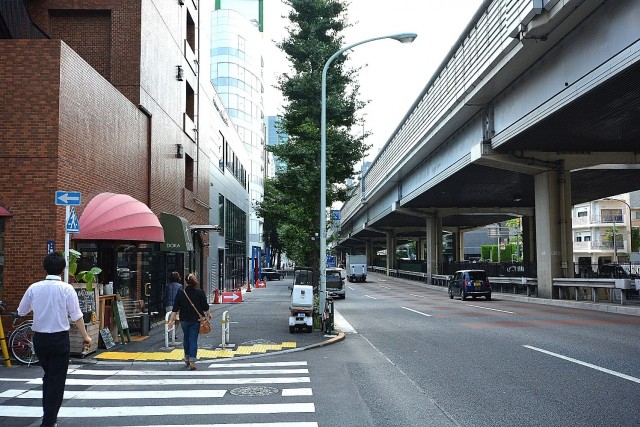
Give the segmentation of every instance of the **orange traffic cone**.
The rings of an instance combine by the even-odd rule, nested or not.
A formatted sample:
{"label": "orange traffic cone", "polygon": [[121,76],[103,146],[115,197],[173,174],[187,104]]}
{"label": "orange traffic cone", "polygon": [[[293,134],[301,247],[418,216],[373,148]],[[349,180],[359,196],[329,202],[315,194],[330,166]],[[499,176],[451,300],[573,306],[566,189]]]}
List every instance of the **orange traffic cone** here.
{"label": "orange traffic cone", "polygon": [[214,294],[214,304],[220,304],[219,297],[220,296],[219,293],[218,289],[215,289]]}

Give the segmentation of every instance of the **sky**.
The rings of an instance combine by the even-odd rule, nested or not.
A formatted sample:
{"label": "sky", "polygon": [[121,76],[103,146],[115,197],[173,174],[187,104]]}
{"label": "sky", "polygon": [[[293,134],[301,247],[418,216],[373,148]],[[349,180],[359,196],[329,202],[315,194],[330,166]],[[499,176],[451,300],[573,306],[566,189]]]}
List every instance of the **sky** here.
{"label": "sky", "polygon": [[[413,32],[419,35],[412,44],[404,44],[388,39],[380,40],[358,46],[347,52],[350,59],[348,63],[352,68],[362,67],[357,79],[360,86],[360,99],[370,103],[360,113],[359,118],[364,118],[364,130],[373,134],[367,138],[366,143],[373,146],[364,160],[371,161],[389,138],[445,57],[482,3],[482,0],[350,0],[347,20],[353,26],[343,32],[345,45],[375,37],[400,33]],[[287,13],[287,7],[279,0],[266,0],[264,7],[264,35],[266,43],[265,62],[265,116],[282,114],[283,97],[274,87],[277,76],[288,70],[288,60],[272,41],[280,41],[284,39],[289,21],[281,17]]]}

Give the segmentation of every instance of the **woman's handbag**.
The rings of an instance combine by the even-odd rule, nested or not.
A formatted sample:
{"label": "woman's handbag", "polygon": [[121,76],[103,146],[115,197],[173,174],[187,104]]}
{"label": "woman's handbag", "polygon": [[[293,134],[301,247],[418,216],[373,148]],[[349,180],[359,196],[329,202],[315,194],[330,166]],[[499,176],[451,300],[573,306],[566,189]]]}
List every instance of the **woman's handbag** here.
{"label": "woman's handbag", "polygon": [[211,332],[211,327],[210,323],[207,318],[204,317],[200,318],[199,334],[201,334],[205,335]]}
{"label": "woman's handbag", "polygon": [[211,325],[209,321],[205,316],[201,316],[199,311],[196,308],[194,304],[193,304],[185,290],[183,290],[184,293],[187,298],[199,317],[199,324],[200,322],[199,330],[199,334],[201,334],[205,335],[211,332]]}

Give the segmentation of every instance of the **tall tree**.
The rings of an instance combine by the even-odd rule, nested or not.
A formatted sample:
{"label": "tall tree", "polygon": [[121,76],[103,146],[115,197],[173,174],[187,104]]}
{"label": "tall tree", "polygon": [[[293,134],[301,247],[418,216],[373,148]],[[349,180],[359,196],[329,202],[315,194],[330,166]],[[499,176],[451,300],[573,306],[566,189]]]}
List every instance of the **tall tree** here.
{"label": "tall tree", "polygon": [[[288,256],[298,263],[319,269],[319,242],[317,235],[319,231],[320,199],[320,138],[322,70],[329,57],[343,46],[343,38],[340,34],[347,26],[347,3],[340,0],[282,0],[286,5],[290,6],[288,34],[278,46],[287,55],[292,67],[292,73],[285,73],[279,78],[277,86],[282,92],[286,103],[280,126],[289,135],[287,142],[267,148],[286,163],[286,168],[279,170],[268,187],[277,193],[277,197],[265,196],[265,201],[258,206],[258,213],[262,216],[269,215],[269,210],[282,212],[277,227],[279,237]],[[343,184],[347,179],[353,177],[354,166],[363,156],[368,148],[364,143],[364,135],[354,136],[350,129],[358,123],[355,114],[366,104],[358,99],[359,84],[355,81],[357,70],[346,67],[347,54],[343,54],[332,62],[327,77],[326,93],[327,123],[326,129],[327,135],[327,204],[345,200],[347,189]]]}

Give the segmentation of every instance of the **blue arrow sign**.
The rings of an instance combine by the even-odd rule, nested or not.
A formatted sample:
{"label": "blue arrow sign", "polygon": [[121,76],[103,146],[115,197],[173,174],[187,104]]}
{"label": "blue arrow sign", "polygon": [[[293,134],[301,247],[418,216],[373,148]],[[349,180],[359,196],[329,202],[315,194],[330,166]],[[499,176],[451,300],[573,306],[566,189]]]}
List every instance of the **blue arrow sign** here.
{"label": "blue arrow sign", "polygon": [[56,191],[55,196],[55,205],[74,206],[79,206],[81,203],[81,192]]}
{"label": "blue arrow sign", "polygon": [[69,217],[67,218],[66,227],[66,232],[69,233],[78,233],[80,232],[79,221],[74,207],[70,207]]}

